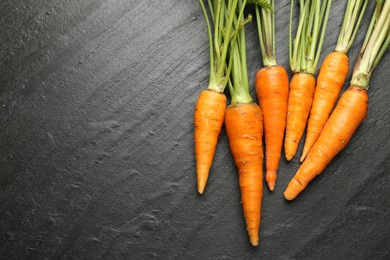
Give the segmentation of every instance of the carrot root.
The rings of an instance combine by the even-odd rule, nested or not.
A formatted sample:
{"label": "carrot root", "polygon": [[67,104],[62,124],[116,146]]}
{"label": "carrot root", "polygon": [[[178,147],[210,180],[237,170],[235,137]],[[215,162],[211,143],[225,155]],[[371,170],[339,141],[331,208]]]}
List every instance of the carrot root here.
{"label": "carrot root", "polygon": [[257,246],[260,223],[260,215],[262,199],[262,162],[263,158],[262,137],[263,126],[261,108],[253,102],[248,104],[235,104],[228,107],[226,111],[225,120],[226,130],[232,154],[236,165],[238,169],[241,194],[243,211],[250,240],[253,246]]}
{"label": "carrot root", "polygon": [[200,95],[196,104],[194,119],[194,137],[196,161],[196,166],[198,190],[199,194],[203,194],[208,178],[219,136],[223,124],[226,107],[226,97],[224,94],[209,90],[203,90]]}
{"label": "carrot root", "polygon": [[306,124],[312,104],[314,91],[315,87],[315,79],[313,75],[305,73],[298,73],[293,75],[290,85],[290,89],[288,101],[287,120],[285,143],[285,158],[289,161],[295,156],[299,143],[305,129]]}
{"label": "carrot root", "polygon": [[300,159],[301,163],[306,158],[307,154],[317,139],[328,119],[345,81],[348,74],[349,63],[348,56],[344,53],[335,51],[329,54],[324,61],[321,67],[317,80],[317,84],[313,100],[313,103],[308,122],[307,133],[302,155]]}
{"label": "carrot root", "polygon": [[289,89],[288,82],[288,76],[286,70],[281,66],[271,66],[259,70],[256,76],[256,91],[259,101],[261,109],[263,114],[265,142],[266,149],[265,153],[266,159],[266,180],[270,191],[274,190],[281,153],[286,123],[287,111],[288,93]]}

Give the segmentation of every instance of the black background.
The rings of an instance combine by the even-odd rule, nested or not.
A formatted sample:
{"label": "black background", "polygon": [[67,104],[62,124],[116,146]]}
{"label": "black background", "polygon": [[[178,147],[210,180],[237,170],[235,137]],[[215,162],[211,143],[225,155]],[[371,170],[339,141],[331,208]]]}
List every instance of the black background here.
{"label": "black background", "polygon": [[[317,177],[295,201],[287,204],[282,195],[288,182],[299,166],[298,157],[289,163],[282,159],[276,189],[273,195],[264,187],[260,244],[256,249],[250,246],[242,213],[236,170],[228,146],[226,134],[222,131],[214,163],[204,196],[197,196],[193,144],[193,110],[198,94],[208,86],[208,48],[206,28],[198,1],[79,0],[27,1],[1,0],[0,5],[0,255],[2,259],[72,258],[183,259],[248,259],[259,257],[266,259],[382,259],[390,257],[390,200],[389,165],[390,159],[389,78],[390,54],[384,57],[371,79],[369,114],[346,149],[339,154],[321,176]],[[289,1],[276,1],[277,59],[279,64],[288,67],[288,25]],[[333,3],[321,60],[335,47],[346,4],[346,0]],[[256,71],[262,66],[255,24],[247,25],[248,68],[253,97],[257,100],[253,88]],[[375,3],[371,0],[359,34],[350,52],[352,68],[363,39]]]}

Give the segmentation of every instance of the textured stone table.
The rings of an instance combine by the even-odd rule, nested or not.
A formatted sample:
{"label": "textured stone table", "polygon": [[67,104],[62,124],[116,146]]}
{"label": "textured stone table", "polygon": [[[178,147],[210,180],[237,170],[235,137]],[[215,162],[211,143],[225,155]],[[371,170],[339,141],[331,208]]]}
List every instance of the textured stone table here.
{"label": "textured stone table", "polygon": [[[206,86],[208,79],[208,51],[206,28],[198,1],[73,0],[69,1],[56,0],[50,1],[2,0],[0,7],[0,259],[100,259],[254,259],[390,259],[390,105],[390,53],[382,60],[371,81],[369,114],[349,145],[331,164],[293,203],[286,202],[281,194],[299,165],[298,158],[289,163],[282,159],[276,189],[273,194],[264,189],[260,246],[255,248],[250,247],[241,208],[237,174],[223,129],[205,195],[197,196],[193,144],[193,109],[197,96]],[[276,1],[277,57],[280,64],[288,66],[288,23],[289,1]],[[346,1],[334,1],[322,57],[334,49]],[[249,75],[254,99],[253,85],[256,71],[262,66],[255,25],[250,23],[247,28]],[[360,48],[374,4],[371,0],[358,37],[350,52],[353,64]]]}

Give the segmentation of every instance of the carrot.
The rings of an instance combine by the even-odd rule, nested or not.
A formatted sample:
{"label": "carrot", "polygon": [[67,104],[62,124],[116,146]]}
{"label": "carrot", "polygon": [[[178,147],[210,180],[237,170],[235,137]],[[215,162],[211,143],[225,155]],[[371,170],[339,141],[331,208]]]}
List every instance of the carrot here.
{"label": "carrot", "polygon": [[284,195],[287,200],[293,200],[305,189],[309,182],[322,172],[331,161],[340,151],[344,149],[361,123],[366,118],[368,106],[368,96],[367,91],[369,87],[369,81],[374,70],[390,44],[390,0],[379,1],[376,9],[376,13],[373,17],[365,40],[355,67],[351,82],[351,86],[341,97],[335,109],[323,129],[320,135],[309,152],[305,160],[285,190]]}
{"label": "carrot", "polygon": [[[261,108],[263,113],[266,150],[266,180],[270,191],[274,190],[277,176],[286,123],[288,93],[289,89],[288,80],[288,76],[286,70],[281,66],[276,66],[275,43],[275,33],[274,10],[267,10],[262,7],[261,12],[256,5],[256,11],[257,25],[264,68],[260,69],[257,73],[256,78],[256,91]],[[272,0],[272,5],[274,5],[274,0]]]}
{"label": "carrot", "polygon": [[308,117],[312,103],[312,100],[315,87],[315,79],[312,74],[302,73],[294,74],[294,75],[291,81],[290,86],[287,114],[287,121],[285,143],[285,155],[287,160],[291,160],[294,156],[297,150],[299,143],[304,131],[306,125],[306,121]]}
{"label": "carrot", "polygon": [[328,121],[316,143],[315,143],[308,156],[301,166],[298,171],[288,185],[284,195],[287,200],[293,200],[299,193],[305,189],[309,182],[322,172],[332,159],[345,147],[360,124],[366,117],[368,105],[368,96],[366,90],[356,87],[350,87],[342,96],[337,106]]}
{"label": "carrot", "polygon": [[215,152],[218,139],[223,124],[226,107],[226,97],[223,93],[219,93],[211,90],[204,90],[200,95],[196,104],[194,119],[194,137],[195,145],[196,165],[198,190],[201,195],[204,191]]}
{"label": "carrot", "polygon": [[349,0],[347,6],[342,27],[340,33],[335,51],[329,54],[325,59],[320,69],[319,75],[317,79],[317,84],[313,100],[313,104],[309,118],[305,143],[302,155],[300,161],[302,162],[305,158],[308,152],[320,134],[325,124],[328,119],[343,85],[348,74],[349,60],[347,55],[346,55],[354,40],[362,18],[364,14],[368,1],[369,0],[363,0],[359,1],[353,0]]}
{"label": "carrot", "polygon": [[315,85],[315,80],[314,76],[320,55],[325,34],[331,3],[331,0],[325,0],[321,1],[301,1],[298,27],[294,41],[292,41],[292,18],[294,1],[291,1],[290,18],[290,36],[289,40],[290,52],[290,65],[291,69],[294,74],[290,84],[290,90],[288,100],[286,134],[284,146],[286,159],[289,161],[295,156],[299,143],[304,131],[310,111],[313,100]]}
{"label": "carrot", "polygon": [[[198,193],[203,194],[208,178],[214,155],[224,119],[224,115],[226,107],[226,98],[223,93],[227,83],[230,73],[230,68],[226,66],[227,53],[229,48],[230,41],[234,38],[234,21],[238,4],[238,0],[234,0],[227,7],[222,0],[212,4],[208,0],[211,15],[214,22],[214,35],[212,35],[210,23],[203,0],[199,0],[204,15],[207,28],[210,54],[210,78],[208,90],[201,92],[196,105],[194,117],[194,137],[196,164],[196,168],[198,187]],[[225,18],[225,14],[227,19],[221,19],[221,17]]]}
{"label": "carrot", "polygon": [[[263,177],[262,172],[262,162],[263,158],[262,137],[263,131],[262,112],[259,106],[252,101],[249,90],[249,85],[246,58],[245,33],[244,29],[239,29],[236,40],[231,42],[229,54],[232,59],[232,72],[230,80],[228,84],[231,97],[231,105],[226,109],[225,118],[225,125],[230,147],[239,175],[239,181],[241,193],[243,211],[251,244],[256,247],[259,242],[260,212],[261,212],[262,194],[263,187],[262,182]],[[236,24],[240,28],[246,23],[244,19],[239,17]],[[245,1],[239,0],[239,7],[244,7]]]}
{"label": "carrot", "polygon": [[260,216],[262,197],[262,191],[263,187],[262,180],[263,177],[262,172],[263,148],[262,147],[262,116],[260,107],[254,103],[247,103],[245,104],[234,104],[229,106],[226,111],[225,120],[226,130],[235,163],[238,169],[243,211],[246,221],[247,229],[252,245],[258,245],[258,238],[260,223]]}

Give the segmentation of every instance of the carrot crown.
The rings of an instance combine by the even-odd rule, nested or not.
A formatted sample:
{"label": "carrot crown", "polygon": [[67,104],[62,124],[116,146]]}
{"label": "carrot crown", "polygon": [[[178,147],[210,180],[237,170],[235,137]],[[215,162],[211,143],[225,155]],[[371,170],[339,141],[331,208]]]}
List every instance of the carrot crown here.
{"label": "carrot crown", "polygon": [[299,0],[300,7],[299,14],[299,21],[294,41],[292,39],[292,21],[294,1],[291,0],[290,18],[289,37],[289,53],[290,65],[292,72],[297,73],[303,72],[311,74],[315,74],[321,51],[325,34],[331,4],[332,0]]}
{"label": "carrot crown", "polygon": [[386,51],[390,43],[390,0],[377,0],[377,5],[369,26],[364,42],[354,69],[353,76],[352,75],[351,85],[367,89],[369,88],[369,81],[373,71],[376,67]]}
{"label": "carrot crown", "polygon": [[[274,10],[273,8],[269,9],[262,8],[259,11],[259,7],[256,5],[255,9],[256,13],[256,17],[258,32],[259,39],[263,62],[263,66],[272,66],[276,65],[275,42],[275,29]],[[274,6],[274,0],[264,0],[268,5]]]}
{"label": "carrot crown", "polygon": [[365,11],[369,0],[348,0],[347,6],[344,17],[343,23],[340,32],[336,48],[335,50],[343,53],[347,53],[353,42],[355,38]]}

